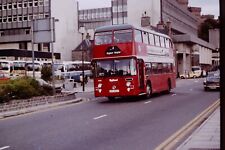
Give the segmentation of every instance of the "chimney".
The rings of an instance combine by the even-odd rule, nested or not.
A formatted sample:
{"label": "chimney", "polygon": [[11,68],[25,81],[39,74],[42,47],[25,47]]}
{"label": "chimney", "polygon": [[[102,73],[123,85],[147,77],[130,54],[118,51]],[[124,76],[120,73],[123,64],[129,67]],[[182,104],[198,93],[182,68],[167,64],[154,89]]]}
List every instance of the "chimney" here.
{"label": "chimney", "polygon": [[176,0],[179,4],[186,7],[187,9],[188,5],[188,0]]}
{"label": "chimney", "polygon": [[198,17],[201,17],[201,7],[188,7],[188,10],[193,14]]}

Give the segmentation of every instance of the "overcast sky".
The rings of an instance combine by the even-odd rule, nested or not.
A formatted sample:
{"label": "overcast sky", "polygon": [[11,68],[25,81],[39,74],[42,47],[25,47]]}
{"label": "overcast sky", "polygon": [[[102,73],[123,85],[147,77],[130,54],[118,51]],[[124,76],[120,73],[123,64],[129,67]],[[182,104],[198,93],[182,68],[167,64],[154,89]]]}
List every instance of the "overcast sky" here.
{"label": "overcast sky", "polygon": [[[217,18],[219,14],[219,0],[189,0],[189,6],[203,7],[202,8],[202,14],[213,14]],[[77,0],[79,1],[80,9],[88,9],[93,8],[110,7],[111,5],[111,0]]]}

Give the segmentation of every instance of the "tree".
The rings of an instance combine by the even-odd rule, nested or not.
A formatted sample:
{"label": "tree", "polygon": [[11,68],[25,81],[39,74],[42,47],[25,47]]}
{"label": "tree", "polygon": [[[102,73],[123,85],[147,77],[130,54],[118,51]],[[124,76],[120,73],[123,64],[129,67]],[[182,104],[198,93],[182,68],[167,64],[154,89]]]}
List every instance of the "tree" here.
{"label": "tree", "polygon": [[209,18],[210,19],[206,19],[202,24],[201,22],[198,33],[199,38],[200,38],[208,42],[209,42],[209,29],[212,29],[219,28],[219,22],[217,20]]}
{"label": "tree", "polygon": [[52,74],[52,70],[50,66],[46,65],[45,64],[42,68],[41,73],[41,78],[46,81],[50,81],[51,79]]}

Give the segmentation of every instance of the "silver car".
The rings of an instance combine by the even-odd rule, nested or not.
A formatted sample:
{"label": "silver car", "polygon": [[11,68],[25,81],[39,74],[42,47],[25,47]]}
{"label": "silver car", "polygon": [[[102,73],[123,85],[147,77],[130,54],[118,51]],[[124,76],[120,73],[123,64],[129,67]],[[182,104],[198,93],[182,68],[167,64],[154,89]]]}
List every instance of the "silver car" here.
{"label": "silver car", "polygon": [[219,89],[220,87],[220,71],[218,70],[219,71],[209,72],[206,78],[203,83],[205,91],[209,90],[210,89]]}

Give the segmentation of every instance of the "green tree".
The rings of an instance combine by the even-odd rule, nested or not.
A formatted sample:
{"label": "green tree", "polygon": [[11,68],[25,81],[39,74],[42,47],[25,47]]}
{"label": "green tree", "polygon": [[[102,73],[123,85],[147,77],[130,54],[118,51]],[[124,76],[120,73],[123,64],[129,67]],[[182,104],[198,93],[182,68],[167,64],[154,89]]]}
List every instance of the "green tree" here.
{"label": "green tree", "polygon": [[219,28],[219,22],[217,20],[213,19],[206,19],[202,24],[201,22],[198,33],[199,38],[203,39],[204,40],[209,42],[209,29],[212,29]]}

